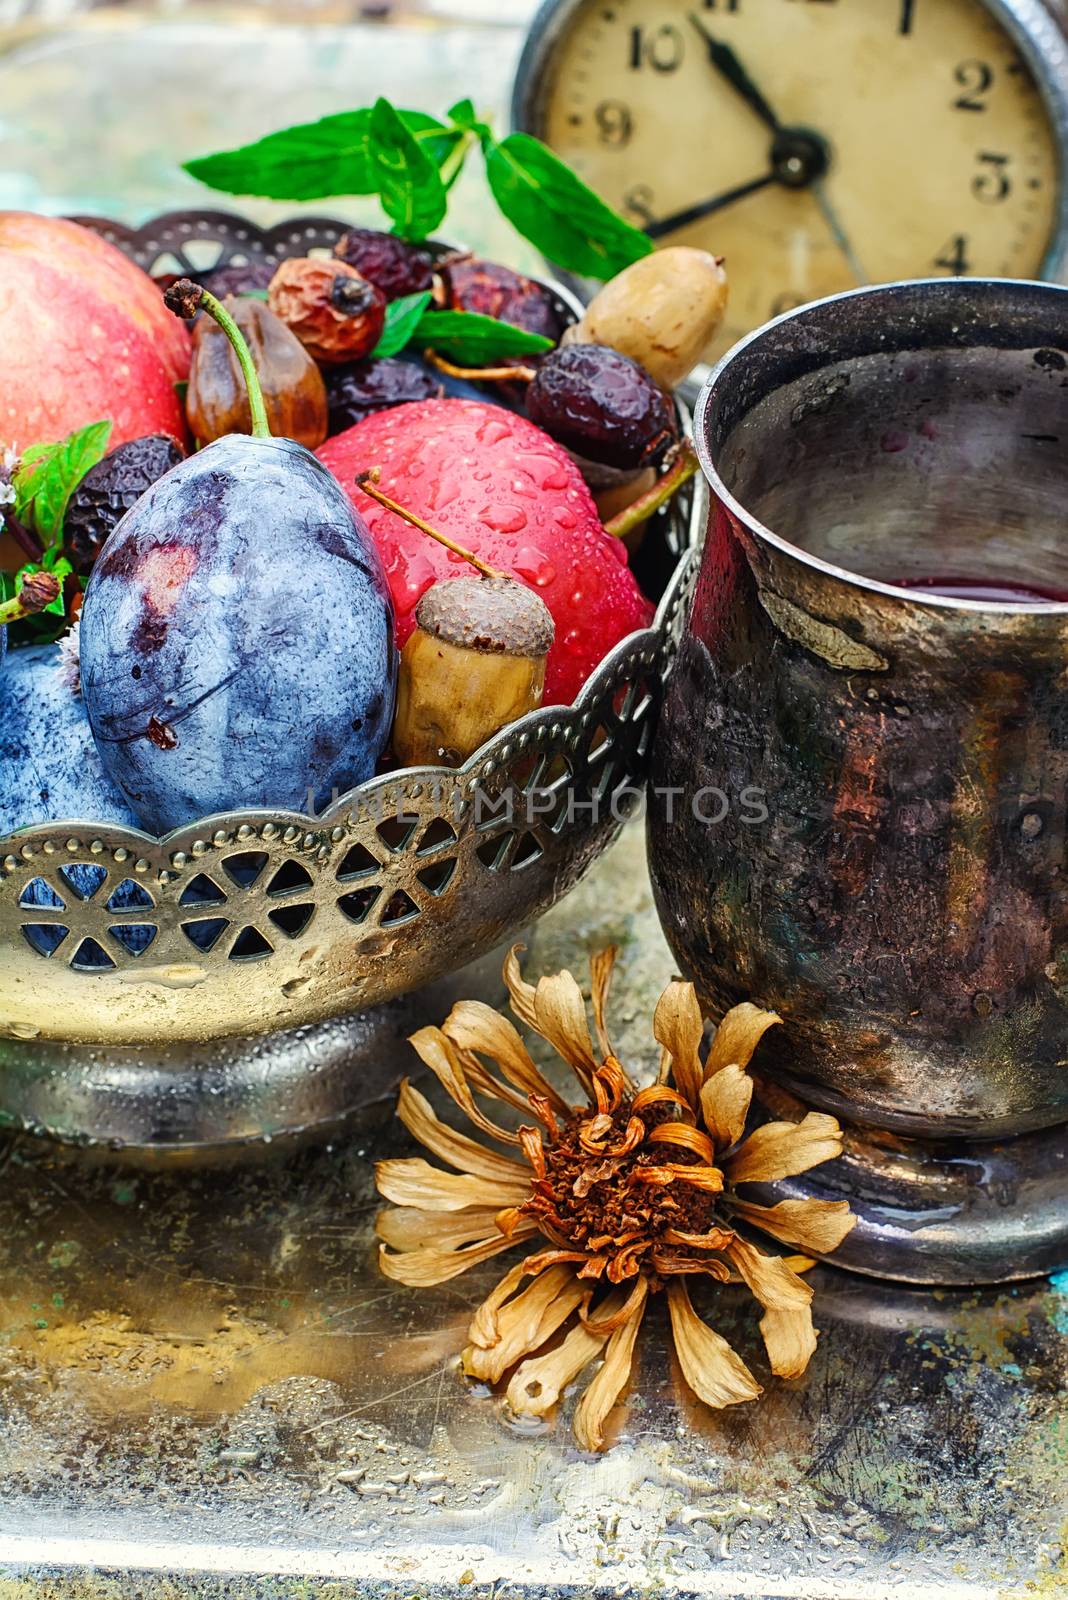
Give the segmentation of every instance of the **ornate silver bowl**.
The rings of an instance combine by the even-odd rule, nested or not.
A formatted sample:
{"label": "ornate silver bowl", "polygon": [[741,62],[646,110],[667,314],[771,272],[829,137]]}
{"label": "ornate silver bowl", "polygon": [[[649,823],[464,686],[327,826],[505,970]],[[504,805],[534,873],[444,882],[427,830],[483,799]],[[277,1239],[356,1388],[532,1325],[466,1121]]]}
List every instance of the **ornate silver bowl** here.
{"label": "ornate silver bowl", "polygon": [[[505,728],[459,769],[405,769],[384,774],[338,798],[320,816],[259,809],[201,818],[161,838],[80,818],[36,826],[0,841],[0,1118],[66,1140],[189,1152],[336,1121],[361,1100],[367,1064],[397,1032],[397,1000],[489,953],[560,899],[611,840],[640,799],[663,684],[682,628],[705,492],[697,486],[654,522],[642,548],[642,586],[661,597],[653,625],[622,640],[592,675],[573,705],[542,708]],[[265,230],[226,212],[167,215],[138,230],[83,217],[151,272],[188,271],[249,257],[276,259],[334,245],[345,223],[308,217]]]}

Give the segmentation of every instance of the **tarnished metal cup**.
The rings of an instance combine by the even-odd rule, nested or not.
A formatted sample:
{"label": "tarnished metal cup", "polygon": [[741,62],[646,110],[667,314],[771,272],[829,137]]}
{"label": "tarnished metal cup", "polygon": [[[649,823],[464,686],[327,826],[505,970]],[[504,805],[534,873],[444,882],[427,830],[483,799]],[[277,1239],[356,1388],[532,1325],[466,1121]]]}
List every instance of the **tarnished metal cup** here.
{"label": "tarnished metal cup", "polygon": [[837,296],[781,317],[734,348],[711,375],[696,412],[697,449],[713,492],[700,575],[654,749],[649,838],[654,887],[667,938],[713,1014],[748,997],[779,1010],[787,1026],[768,1035],[761,1068],[806,1101],[856,1124],[922,1137],[994,1139],[1068,1122],[1068,604],[945,598],[907,584],[1026,586],[1068,599],[1068,289],[1023,282],[943,280],[890,285]]}

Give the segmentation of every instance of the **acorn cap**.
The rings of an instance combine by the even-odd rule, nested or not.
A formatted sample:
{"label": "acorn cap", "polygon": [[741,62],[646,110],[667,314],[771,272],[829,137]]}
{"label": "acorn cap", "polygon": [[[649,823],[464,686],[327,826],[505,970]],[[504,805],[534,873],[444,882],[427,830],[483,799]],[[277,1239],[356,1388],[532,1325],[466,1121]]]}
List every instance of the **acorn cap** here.
{"label": "acorn cap", "polygon": [[417,626],[425,633],[458,647],[489,654],[502,654],[525,659],[539,659],[547,655],[555,635],[554,621],[545,603],[531,590],[513,578],[461,577],[437,581],[422,596],[415,611]]}

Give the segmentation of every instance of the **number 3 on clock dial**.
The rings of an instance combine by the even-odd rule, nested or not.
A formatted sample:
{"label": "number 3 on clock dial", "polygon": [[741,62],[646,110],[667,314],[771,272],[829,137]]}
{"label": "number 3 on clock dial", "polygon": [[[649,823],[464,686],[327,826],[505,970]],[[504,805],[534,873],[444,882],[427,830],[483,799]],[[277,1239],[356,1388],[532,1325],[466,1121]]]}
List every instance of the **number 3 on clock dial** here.
{"label": "number 3 on clock dial", "polygon": [[[1049,270],[1060,218],[1058,152],[1047,86],[1041,91],[996,7],[1033,0],[559,0],[564,25],[546,33],[542,58],[534,41],[517,94],[518,124],[546,139],[589,183],[661,244],[692,244],[725,255],[732,288],[727,323],[711,355],[782,308],[865,282],[934,274],[1035,277]],[[1068,48],[1062,97],[1068,130]]]}

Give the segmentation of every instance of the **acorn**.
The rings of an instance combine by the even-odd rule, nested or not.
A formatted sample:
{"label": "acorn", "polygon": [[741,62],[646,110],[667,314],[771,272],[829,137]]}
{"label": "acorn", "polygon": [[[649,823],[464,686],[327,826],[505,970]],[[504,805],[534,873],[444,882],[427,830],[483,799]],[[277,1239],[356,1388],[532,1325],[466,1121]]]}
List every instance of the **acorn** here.
{"label": "acorn", "polygon": [[378,470],[361,474],[356,481],[364,492],[469,562],[481,576],[438,580],[423,594],[415,610],[416,627],[402,649],[392,743],[393,756],[403,766],[459,765],[504,726],[540,706],[545,686],[546,659],[554,639],[554,621],[544,601],[522,582],[492,568],[378,490]]}

